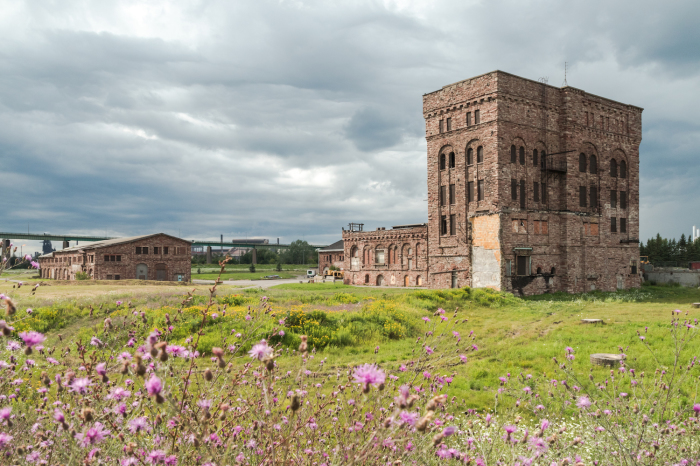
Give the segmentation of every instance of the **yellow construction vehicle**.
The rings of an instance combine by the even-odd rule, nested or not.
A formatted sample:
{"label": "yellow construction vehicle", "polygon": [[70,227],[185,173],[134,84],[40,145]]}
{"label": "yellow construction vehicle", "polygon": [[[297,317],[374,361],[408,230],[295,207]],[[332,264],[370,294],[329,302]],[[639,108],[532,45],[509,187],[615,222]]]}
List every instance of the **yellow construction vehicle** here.
{"label": "yellow construction vehicle", "polygon": [[648,264],[650,263],[648,257],[649,256],[640,256],[640,264],[643,265]]}

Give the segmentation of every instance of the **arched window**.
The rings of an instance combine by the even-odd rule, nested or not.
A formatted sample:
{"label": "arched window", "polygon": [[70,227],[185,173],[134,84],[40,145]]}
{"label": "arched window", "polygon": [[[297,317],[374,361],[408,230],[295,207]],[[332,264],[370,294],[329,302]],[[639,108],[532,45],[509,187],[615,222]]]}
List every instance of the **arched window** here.
{"label": "arched window", "polygon": [[589,168],[590,166],[590,173],[593,174],[597,174],[597,159],[595,155],[591,154],[590,157]]}
{"label": "arched window", "polygon": [[456,164],[455,159],[455,153],[453,152],[452,151],[449,155],[449,167],[451,168],[455,168]]}
{"label": "arched window", "polygon": [[553,275],[555,274],[555,267],[552,267],[550,272],[552,276]]}
{"label": "arched window", "polygon": [[538,165],[538,153],[537,149],[534,149],[533,152],[533,166],[537,167]]}
{"label": "arched window", "polygon": [[541,267],[537,267],[536,274],[540,275],[541,273],[542,275],[542,269]]}
{"label": "arched window", "polygon": [[541,162],[541,166],[542,168],[546,168],[546,154],[544,150],[542,150],[540,156]]}
{"label": "arched window", "polygon": [[440,154],[439,164],[440,168],[440,170],[444,170],[446,167],[446,158],[444,153],[442,154]]}
{"label": "arched window", "polygon": [[521,165],[524,165],[525,163],[525,150],[523,146],[522,145],[519,149],[519,160]]}
{"label": "arched window", "polygon": [[579,158],[579,171],[582,172],[586,172],[587,164],[586,156],[584,153],[580,153]]}
{"label": "arched window", "polygon": [[516,163],[517,156],[516,153],[516,147],[517,146],[513,145],[511,147],[511,163]]}
{"label": "arched window", "polygon": [[627,178],[627,168],[626,163],[623,159],[620,163],[619,170],[620,174],[620,178]]}
{"label": "arched window", "polygon": [[617,163],[615,159],[611,159],[610,164],[610,176],[612,177],[616,177],[618,176]]}
{"label": "arched window", "polygon": [[484,161],[483,152],[483,147],[481,146],[480,145],[477,149],[477,163],[481,163]]}
{"label": "arched window", "polygon": [[366,274],[365,277],[365,281],[364,279],[365,284],[369,284],[370,279],[369,274]]}
{"label": "arched window", "polygon": [[467,151],[467,165],[472,165],[473,163],[473,149],[471,148],[470,147]]}

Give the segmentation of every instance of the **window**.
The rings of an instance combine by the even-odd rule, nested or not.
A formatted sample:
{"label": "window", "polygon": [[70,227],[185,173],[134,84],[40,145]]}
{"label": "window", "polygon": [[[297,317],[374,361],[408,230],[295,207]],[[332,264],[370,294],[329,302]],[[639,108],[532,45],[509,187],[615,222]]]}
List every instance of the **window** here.
{"label": "window", "polygon": [[444,125],[444,120],[440,119],[442,120],[439,120],[439,133],[443,133],[444,131],[443,127]]}
{"label": "window", "polygon": [[530,275],[530,265],[531,263],[530,256],[517,256],[517,276],[523,276]]}
{"label": "window", "polygon": [[114,275],[114,280],[120,280],[120,275]]}
{"label": "window", "polygon": [[617,191],[615,190],[611,190],[610,193],[610,207],[613,208],[617,208]]}
{"label": "window", "polygon": [[627,225],[626,218],[620,218],[620,233],[626,233],[627,231]]}
{"label": "window", "polygon": [[467,151],[467,165],[472,165],[473,163],[473,149],[471,148],[470,147]]}
{"label": "window", "polygon": [[632,274],[636,275],[637,273],[637,262],[634,260],[633,259],[630,263],[631,273]]}
{"label": "window", "polygon": [[610,176],[612,177],[616,177],[618,176],[617,163],[615,159],[611,159],[610,164]]}
{"label": "window", "polygon": [[440,170],[444,170],[446,167],[445,153],[441,154],[440,153],[439,164]]}
{"label": "window", "polygon": [[579,191],[579,206],[582,207],[586,207],[587,205],[587,190],[585,186],[580,186]]}
{"label": "window", "polygon": [[477,163],[482,163],[484,160],[483,148],[484,147],[480,146],[477,149]]}
{"label": "window", "polygon": [[521,209],[525,209],[526,205],[526,193],[525,180],[520,180],[520,207]]}
{"label": "window", "polygon": [[136,254],[141,254],[142,248],[140,247],[136,247]]}
{"label": "window", "polygon": [[597,187],[595,186],[591,186],[590,189],[590,207],[593,208],[597,208],[598,203],[597,198]]}
{"label": "window", "polygon": [[467,112],[466,115],[466,126],[471,126],[472,122],[472,116],[471,112]]}
{"label": "window", "polygon": [[109,262],[110,260],[110,255],[104,255],[104,260],[105,262]]}
{"label": "window", "polygon": [[385,262],[385,250],[381,249],[377,249],[376,252],[376,263],[379,264],[384,264]]}
{"label": "window", "polygon": [[541,202],[546,203],[547,201],[547,194],[546,185],[545,183],[541,183]]}
{"label": "window", "polygon": [[155,254],[156,255],[160,253],[159,250],[160,252],[160,247],[154,247],[153,250],[153,254]]}
{"label": "window", "polygon": [[627,192],[625,191],[620,191],[620,208],[625,209],[627,208],[627,200],[628,202]]}
{"label": "window", "polygon": [[452,129],[452,119],[448,117],[446,120],[446,129],[447,131],[451,131]]}
{"label": "window", "polygon": [[590,169],[590,173],[593,174],[597,174],[597,159],[595,155],[591,154],[589,163]]}
{"label": "window", "polygon": [[484,180],[482,179],[483,180],[478,180],[477,187],[478,193],[478,201],[483,201],[485,197],[484,188]]}
{"label": "window", "polygon": [[458,277],[457,272],[453,271],[451,273],[451,288],[458,288]]}
{"label": "window", "polygon": [[119,261],[120,263],[121,259],[121,255],[116,255],[116,261]]}
{"label": "window", "polygon": [[599,232],[599,225],[596,223],[585,223],[583,224],[584,230],[584,235],[587,236],[598,236]]}
{"label": "window", "polygon": [[582,172],[586,172],[587,165],[586,156],[584,153],[580,153],[579,158],[579,171]]}
{"label": "window", "polygon": [[535,148],[533,151],[533,166],[537,167],[538,165],[538,152]]}
{"label": "window", "polygon": [[475,124],[479,124],[480,122],[480,110],[475,110],[474,113],[474,120]]}
{"label": "window", "polygon": [[113,279],[112,278],[112,276],[113,275],[110,274],[106,275],[106,279],[109,280]]}
{"label": "window", "polygon": [[474,200],[474,183],[473,181],[469,181],[468,184],[468,202],[473,202]]}
{"label": "window", "polygon": [[617,224],[616,220],[618,220],[614,217],[611,217],[611,231],[612,233],[616,233],[617,231]]}
{"label": "window", "polygon": [[148,250],[150,248],[146,247],[143,247],[141,248],[142,254],[147,254],[149,253]]}
{"label": "window", "polygon": [[533,185],[533,197],[534,202],[539,202],[539,193],[540,191],[539,184],[538,182],[534,182]]}
{"label": "window", "polygon": [[506,272],[505,270],[506,276],[511,276],[512,274],[512,260],[508,259],[507,261],[506,259]]}
{"label": "window", "polygon": [[439,195],[439,205],[442,206],[446,205],[446,186],[442,185],[444,186],[440,186]]}
{"label": "window", "polygon": [[627,168],[626,163],[624,160],[620,162],[620,167],[619,165],[620,171],[620,178],[627,178]]}
{"label": "window", "polygon": [[515,145],[512,145],[511,148],[511,163],[516,163],[517,156],[516,153],[517,150]]}
{"label": "window", "polygon": [[453,152],[452,151],[449,155],[449,168],[455,168],[456,164],[455,157],[455,153]]}
{"label": "window", "polygon": [[516,179],[511,179],[511,194],[512,200],[517,200],[517,198],[518,184]]}
{"label": "window", "polygon": [[163,253],[164,255],[168,255],[169,251],[169,247],[165,246],[167,247],[163,247]]}
{"label": "window", "polygon": [[369,282],[369,276],[367,273],[365,276],[365,284],[368,284]]}
{"label": "window", "polygon": [[441,235],[446,235],[447,233],[447,217],[443,215],[442,217],[441,215],[441,225],[440,232],[441,230]]}
{"label": "window", "polygon": [[540,155],[541,167],[542,168],[546,168],[546,155],[545,151],[541,151]]}
{"label": "window", "polygon": [[455,184],[451,184],[450,186],[449,184],[449,203],[452,204],[450,205],[455,204],[456,192],[456,188]]}
{"label": "window", "polygon": [[521,146],[519,149],[519,160],[521,165],[524,165],[525,163],[525,151],[524,147]]}
{"label": "window", "polygon": [[451,214],[450,217],[450,235],[456,235],[456,216],[455,214]]}
{"label": "window", "polygon": [[534,226],[534,234],[539,235],[547,235],[548,233],[548,221],[546,220],[541,220],[537,221],[534,221],[533,228]]}

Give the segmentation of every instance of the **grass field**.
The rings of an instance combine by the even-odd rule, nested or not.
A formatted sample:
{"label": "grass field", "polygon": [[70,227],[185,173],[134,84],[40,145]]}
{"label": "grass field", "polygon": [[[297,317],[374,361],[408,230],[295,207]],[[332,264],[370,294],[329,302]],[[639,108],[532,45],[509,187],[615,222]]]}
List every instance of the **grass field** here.
{"label": "grass field", "polygon": [[[443,349],[455,344],[454,330],[479,349],[468,354],[469,363],[449,368],[456,375],[448,393],[466,400],[468,407],[483,408],[492,406],[500,375],[525,373],[554,375],[553,356],[561,359],[567,345],[576,351],[575,367],[584,375],[592,368],[594,374],[604,376],[610,369],[591,366],[588,360],[590,353],[619,353],[620,346],[628,356],[628,365],[640,371],[651,370],[655,359],[636,335],[648,326],[647,341],[650,347],[659,351],[660,364],[671,365],[668,326],[673,309],[688,311],[691,319],[700,318],[700,310],[690,308],[690,303],[700,301],[700,290],[652,286],[614,293],[597,292],[577,295],[555,294],[523,299],[486,290],[408,290],[397,288],[367,288],[325,284],[291,284],[274,287],[263,292],[257,289],[240,290],[224,284],[217,289],[218,312],[227,303],[230,314],[205,329],[203,349],[225,345],[233,330],[246,325],[241,318],[265,293],[277,315],[286,316],[288,329],[282,343],[292,348],[299,344],[299,334],[308,334],[311,342],[317,344],[319,356],[327,358],[326,368],[329,372],[366,362],[378,362],[397,375],[401,364],[414,358],[421,349],[415,342],[429,331],[444,337],[439,344]],[[22,311],[31,306],[35,312],[20,324],[48,334],[48,346],[63,345],[72,338],[87,339],[100,331],[105,315],[120,315],[115,301],[130,302],[132,307],[153,317],[153,326],[160,326],[165,312],[172,313],[187,291],[195,293],[192,315],[196,315],[208,295],[207,286],[166,286],[154,283],[130,284],[125,281],[117,284],[57,283],[41,287],[33,295],[30,287],[14,288],[11,282],[0,283],[0,292],[11,295]],[[697,384],[693,382],[684,387],[682,403],[689,403],[697,399]],[[696,338],[684,353],[682,357],[698,356],[700,343]],[[604,319],[604,325],[581,324],[583,317]],[[433,313],[443,307],[449,320],[442,323]],[[172,342],[180,344],[188,334],[172,334]],[[284,370],[285,361],[282,357],[278,362]],[[63,337],[63,344],[57,340],[59,332]],[[457,319],[451,316],[457,307]],[[89,306],[95,310],[91,318]]]}

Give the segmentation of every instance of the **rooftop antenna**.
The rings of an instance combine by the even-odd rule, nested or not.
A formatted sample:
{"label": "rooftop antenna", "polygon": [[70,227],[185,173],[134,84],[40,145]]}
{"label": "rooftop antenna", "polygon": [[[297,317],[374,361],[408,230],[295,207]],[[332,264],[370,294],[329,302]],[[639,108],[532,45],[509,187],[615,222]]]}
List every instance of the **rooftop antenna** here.
{"label": "rooftop antenna", "polygon": [[565,73],[563,87],[564,87],[568,86],[567,79],[567,62],[565,62]]}

